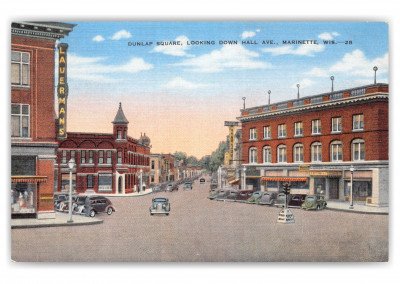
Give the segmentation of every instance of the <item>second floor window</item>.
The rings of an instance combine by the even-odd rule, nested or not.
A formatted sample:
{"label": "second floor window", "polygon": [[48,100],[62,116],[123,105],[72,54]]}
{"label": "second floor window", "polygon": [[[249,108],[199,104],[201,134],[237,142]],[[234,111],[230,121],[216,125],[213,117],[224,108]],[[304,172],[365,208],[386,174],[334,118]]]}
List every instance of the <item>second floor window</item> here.
{"label": "second floor window", "polygon": [[339,162],[343,161],[343,146],[341,142],[337,141],[333,142],[332,141],[331,148],[331,161],[334,162]]}
{"label": "second floor window", "polygon": [[318,120],[312,120],[312,134],[321,134],[321,120],[317,119]]}
{"label": "second floor window", "polygon": [[14,137],[29,137],[30,111],[30,107],[29,105],[17,104],[12,104],[11,107],[11,136]]}
{"label": "second floor window", "polygon": [[117,158],[117,164],[122,164],[122,152],[120,151],[118,151]]}
{"label": "second floor window", "polygon": [[357,139],[353,141],[352,146],[352,151],[353,161],[361,161],[365,160],[365,144],[364,140],[360,139]]}
{"label": "second floor window", "polygon": [[311,155],[312,162],[322,162],[322,143],[318,142],[314,143],[313,143],[311,147]]}
{"label": "second floor window", "polygon": [[303,136],[303,123],[301,122],[296,122],[294,125],[295,130],[294,132],[294,136]]}
{"label": "second floor window", "polygon": [[155,162],[153,159],[151,162],[151,169],[155,169]]}
{"label": "second floor window", "polygon": [[278,146],[277,151],[277,159],[278,163],[285,163],[287,160],[287,151],[286,146],[280,145],[282,146]]}
{"label": "second floor window", "polygon": [[89,164],[93,164],[93,151],[89,151],[89,158],[88,162]]}
{"label": "second floor window", "polygon": [[267,147],[269,146],[263,148],[263,163],[271,163],[271,147]]}
{"label": "second floor window", "polygon": [[278,125],[278,136],[279,138],[286,137],[286,124],[282,124]]}
{"label": "second floor window", "polygon": [[112,152],[111,151],[107,151],[106,153],[107,157],[107,164],[112,164]]}
{"label": "second floor window", "polygon": [[30,66],[30,54],[24,52],[12,51],[11,56],[11,84],[14,86],[29,86],[29,82],[30,70],[29,72]]}
{"label": "second floor window", "polygon": [[297,144],[295,145],[293,151],[294,149],[293,157],[294,155],[294,162],[303,162],[304,150],[304,149],[303,145],[299,144]]}
{"label": "second floor window", "polygon": [[67,152],[68,151],[64,150],[62,152],[62,159],[61,163],[66,164],[67,162]]}
{"label": "second floor window", "polygon": [[117,139],[121,139],[122,138],[121,134],[121,130],[118,130],[117,133]]}
{"label": "second floor window", "polygon": [[81,164],[85,164],[86,162],[86,151],[82,150],[84,151],[81,151]]}
{"label": "second floor window", "polygon": [[364,115],[362,114],[356,114],[358,115],[353,115],[353,130],[363,130],[364,128]]}
{"label": "second floor window", "polygon": [[249,140],[257,140],[257,132],[256,128],[252,128],[251,127],[250,132]]}
{"label": "second floor window", "polygon": [[98,152],[99,158],[98,164],[99,162],[99,164],[103,164],[104,162],[104,151],[100,151]]}
{"label": "second floor window", "polygon": [[271,130],[270,126],[264,126],[263,129],[263,138],[266,139],[271,139]]}
{"label": "second floor window", "polygon": [[249,163],[257,163],[257,149],[253,147],[254,148],[250,148],[249,151]]}
{"label": "second floor window", "polygon": [[341,117],[334,117],[336,118],[332,118],[332,132],[341,132],[342,130],[342,121]]}

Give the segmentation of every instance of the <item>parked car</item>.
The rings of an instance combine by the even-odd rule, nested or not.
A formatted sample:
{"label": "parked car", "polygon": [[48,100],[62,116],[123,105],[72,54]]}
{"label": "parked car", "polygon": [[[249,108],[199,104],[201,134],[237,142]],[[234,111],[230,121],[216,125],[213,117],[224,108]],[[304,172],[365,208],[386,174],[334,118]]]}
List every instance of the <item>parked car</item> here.
{"label": "parked car", "polygon": [[211,200],[215,199],[217,196],[219,192],[219,189],[213,189],[211,190],[210,190],[208,199],[209,198]]}
{"label": "parked car", "polygon": [[259,200],[257,204],[262,205],[273,205],[277,197],[277,193],[275,192],[264,192]]}
{"label": "parked car", "polygon": [[200,179],[200,184],[205,184],[205,179],[203,178]]}
{"label": "parked car", "polygon": [[162,187],[158,185],[156,185],[152,187],[152,192],[159,192],[163,191]]}
{"label": "parked car", "polygon": [[190,182],[186,182],[184,185],[184,190],[192,190],[192,183]]}
{"label": "parked car", "polygon": [[85,195],[78,195],[75,202],[73,206],[73,213],[78,214],[82,214],[85,208],[86,200],[87,196]]}
{"label": "parked car", "polygon": [[[68,212],[69,210],[69,195],[68,195],[66,200],[60,202],[59,206],[58,211],[64,212]],[[72,208],[74,208],[74,203],[75,205],[77,197],[76,195],[72,195]]]}
{"label": "parked car", "polygon": [[219,190],[219,191],[215,199],[215,200],[220,201],[225,199],[229,193],[231,191],[224,189],[223,189]]}
{"label": "parked car", "polygon": [[96,214],[101,213],[106,213],[109,215],[116,211],[111,202],[108,198],[101,196],[96,196],[90,195],[92,196],[87,196],[84,207],[81,214],[85,214],[87,216],[94,217]]}
{"label": "parked car", "polygon": [[[276,200],[275,201],[274,205],[278,207],[284,207],[286,203],[286,195],[283,193],[279,193]],[[291,196],[289,194],[288,199],[289,200]]]}
{"label": "parked car", "polygon": [[301,208],[306,209],[314,209],[318,210],[326,208],[327,204],[327,202],[322,195],[308,195],[310,196],[306,196],[304,203],[301,206]]}
{"label": "parked car", "polygon": [[178,191],[178,185],[174,184],[168,184],[166,188],[166,191],[170,192],[177,191]]}
{"label": "parked car", "polygon": [[210,186],[211,191],[213,189],[218,188],[218,184],[216,183],[211,183]]}
{"label": "parked car", "polygon": [[249,198],[252,196],[253,192],[254,191],[248,190],[241,190],[243,191],[239,191],[238,195],[236,197],[236,201],[239,202],[244,202]]}
{"label": "parked car", "polygon": [[68,198],[68,194],[61,193],[58,193],[54,194],[54,209],[58,211],[60,206],[61,202],[66,201]]}
{"label": "parked car", "polygon": [[306,195],[302,194],[293,194],[289,200],[288,203],[288,207],[301,207],[306,197]]}
{"label": "parked car", "polygon": [[164,214],[168,216],[170,212],[171,207],[169,202],[167,198],[162,197],[152,198],[152,206],[149,208],[150,212],[151,215],[158,214]]}
{"label": "parked car", "polygon": [[256,204],[258,201],[262,196],[262,192],[258,191],[256,192],[254,192],[251,197],[246,200],[246,203],[249,204]]}
{"label": "parked car", "polygon": [[226,201],[235,202],[236,200],[236,198],[239,192],[236,190],[229,190],[229,192],[226,197],[225,200]]}

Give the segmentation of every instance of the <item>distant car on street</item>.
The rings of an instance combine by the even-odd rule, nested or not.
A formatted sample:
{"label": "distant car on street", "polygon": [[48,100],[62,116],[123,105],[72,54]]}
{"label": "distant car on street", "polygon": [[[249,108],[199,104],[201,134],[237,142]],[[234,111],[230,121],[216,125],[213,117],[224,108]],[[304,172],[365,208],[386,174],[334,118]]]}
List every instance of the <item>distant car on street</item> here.
{"label": "distant car on street", "polygon": [[170,192],[177,191],[178,191],[178,185],[176,184],[168,184],[166,188],[166,191]]}
{"label": "distant car on street", "polygon": [[301,206],[301,208],[306,209],[313,209],[318,210],[326,208],[327,204],[327,203],[323,196],[321,195],[307,195],[304,202]]}
{"label": "distant car on street", "polygon": [[249,204],[256,204],[258,201],[262,196],[262,192],[258,191],[256,192],[254,192],[251,197],[246,200],[246,203]]}
{"label": "distant car on street", "polygon": [[87,216],[94,217],[96,214],[101,213],[106,213],[109,215],[116,211],[111,202],[108,198],[101,196],[88,196],[85,200],[85,205],[83,211],[82,209],[82,214],[84,214]]}
{"label": "distant car on street", "polygon": [[301,206],[305,200],[306,196],[307,195],[301,194],[293,194],[289,200],[288,203],[288,207],[301,207]]}
{"label": "distant car on street", "polygon": [[[283,193],[279,193],[276,200],[275,201],[274,205],[278,207],[284,207],[286,203],[286,195]],[[289,200],[290,196],[289,194],[288,198]]]}
{"label": "distant car on street", "polygon": [[200,184],[205,184],[205,179],[203,178],[200,179]]}
{"label": "distant car on street", "polygon": [[163,191],[161,187],[162,186],[157,185],[152,187],[152,192],[159,192]]}
{"label": "distant car on street", "polygon": [[218,188],[218,184],[216,183],[211,183],[210,186],[211,191],[213,189]]}
{"label": "distant car on street", "polygon": [[215,199],[215,200],[219,201],[223,201],[227,196],[229,194],[229,190],[221,189],[218,193]]}
{"label": "distant car on street", "polygon": [[192,190],[192,183],[190,182],[186,182],[184,185],[184,190]]}
{"label": "distant car on street", "polygon": [[236,190],[229,190],[229,192],[225,199],[225,201],[235,202],[236,200],[236,198],[239,192]]}
{"label": "distant car on street", "polygon": [[262,205],[273,205],[277,197],[277,193],[275,192],[264,192],[259,200],[257,204]]}
{"label": "distant car on street", "polygon": [[150,213],[151,215],[158,214],[164,214],[167,216],[169,215],[171,207],[169,202],[167,198],[162,197],[152,198],[152,204],[150,208],[149,207]]}
{"label": "distant car on street", "polygon": [[219,192],[219,189],[213,189],[211,190],[210,190],[208,199],[209,198],[211,200],[215,199],[217,196]]}
{"label": "distant car on street", "polygon": [[236,201],[239,202],[244,202],[249,198],[252,196],[253,192],[254,191],[248,190],[241,190],[243,191],[239,191],[238,195],[236,197]]}

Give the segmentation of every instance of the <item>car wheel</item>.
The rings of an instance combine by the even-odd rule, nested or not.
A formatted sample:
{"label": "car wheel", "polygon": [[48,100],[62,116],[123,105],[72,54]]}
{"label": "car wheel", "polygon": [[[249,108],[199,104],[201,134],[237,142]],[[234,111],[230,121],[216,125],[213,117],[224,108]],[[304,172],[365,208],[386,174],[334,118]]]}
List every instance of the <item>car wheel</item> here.
{"label": "car wheel", "polygon": [[113,210],[110,206],[107,211],[107,214],[110,215],[113,213]]}
{"label": "car wheel", "polygon": [[154,213],[150,213],[152,217],[154,214]]}
{"label": "car wheel", "polygon": [[91,209],[89,217],[90,216],[91,217],[95,217],[95,212],[96,211],[92,210]]}
{"label": "car wheel", "polygon": [[317,208],[315,209],[320,210],[320,205],[317,205]]}
{"label": "car wheel", "polygon": [[166,216],[169,216],[169,213],[166,213]]}
{"label": "car wheel", "polygon": [[324,210],[327,206],[327,204],[324,204],[323,208]]}

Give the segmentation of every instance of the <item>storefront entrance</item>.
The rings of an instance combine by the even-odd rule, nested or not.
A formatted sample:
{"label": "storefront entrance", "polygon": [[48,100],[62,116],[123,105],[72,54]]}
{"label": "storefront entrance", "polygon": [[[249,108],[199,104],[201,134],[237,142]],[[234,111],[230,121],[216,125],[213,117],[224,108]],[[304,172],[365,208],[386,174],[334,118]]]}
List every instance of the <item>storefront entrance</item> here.
{"label": "storefront entrance", "polygon": [[329,199],[331,200],[335,200],[339,199],[339,179],[335,178],[330,178],[328,179],[329,189],[328,187],[329,195]]}

